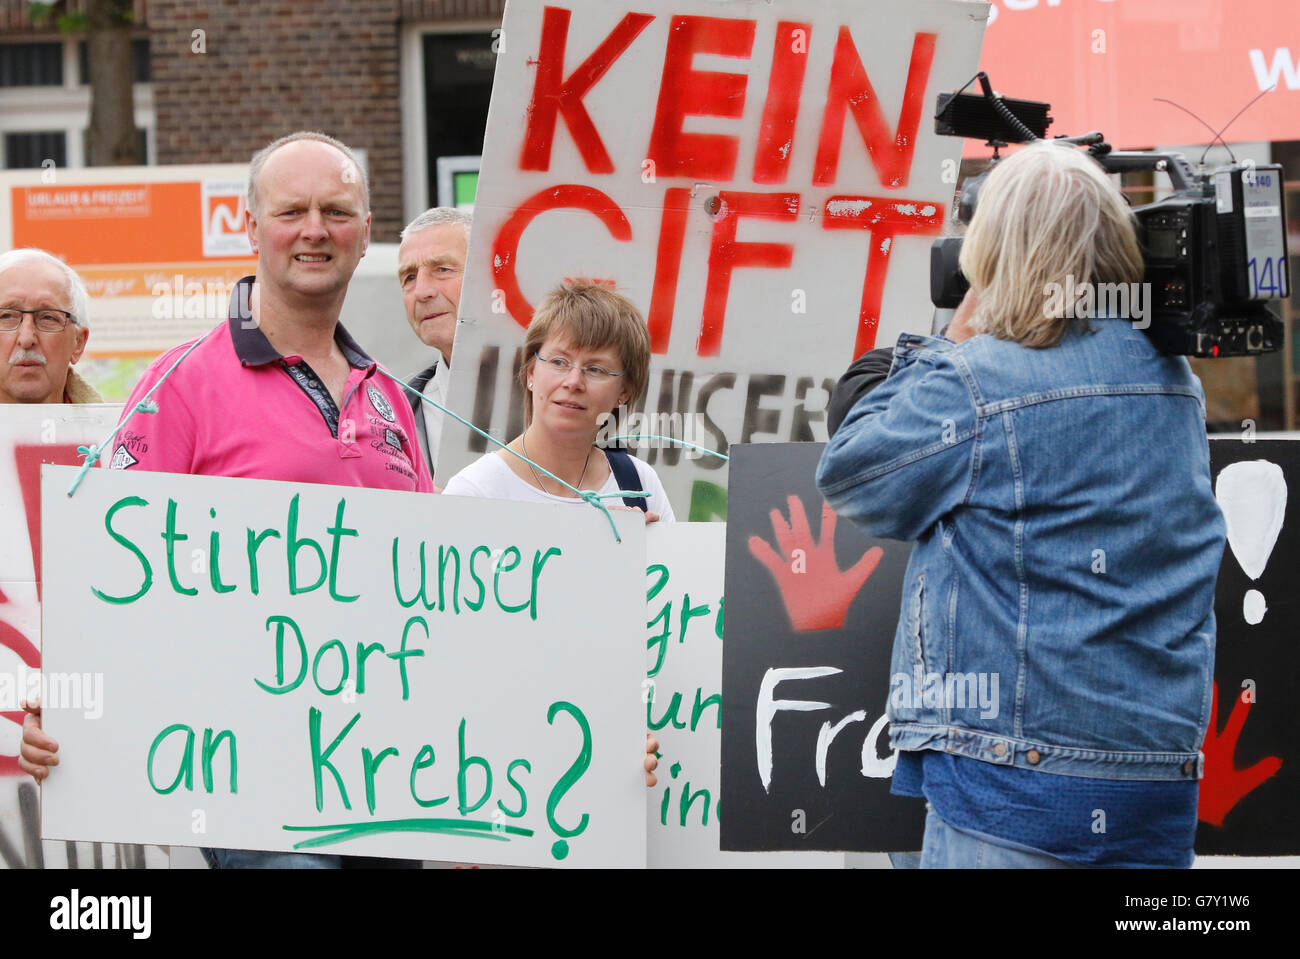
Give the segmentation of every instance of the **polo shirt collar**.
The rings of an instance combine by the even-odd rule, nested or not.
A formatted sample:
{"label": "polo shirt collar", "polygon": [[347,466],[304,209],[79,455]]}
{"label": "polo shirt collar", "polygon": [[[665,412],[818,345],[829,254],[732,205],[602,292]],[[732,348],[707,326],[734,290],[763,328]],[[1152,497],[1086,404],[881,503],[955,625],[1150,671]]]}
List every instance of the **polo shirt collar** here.
{"label": "polo shirt collar", "polygon": [[[244,276],[233,290],[228,313],[228,326],[235,352],[243,366],[256,366],[268,364],[283,359],[258,325],[252,321],[249,307],[255,276]],[[354,340],[341,323],[337,323],[334,338],[350,365],[355,368],[367,368],[373,366],[375,362]]]}

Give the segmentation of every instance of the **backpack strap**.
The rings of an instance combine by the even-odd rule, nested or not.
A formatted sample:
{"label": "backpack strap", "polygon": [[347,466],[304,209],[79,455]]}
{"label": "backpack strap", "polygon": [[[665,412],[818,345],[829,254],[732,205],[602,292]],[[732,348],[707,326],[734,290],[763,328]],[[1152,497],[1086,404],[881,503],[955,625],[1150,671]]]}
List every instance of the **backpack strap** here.
{"label": "backpack strap", "polygon": [[[631,456],[625,451],[605,448],[603,451],[607,459],[619,489],[624,491],[637,492],[644,490],[639,475]],[[648,512],[647,497],[623,497],[624,505]]]}

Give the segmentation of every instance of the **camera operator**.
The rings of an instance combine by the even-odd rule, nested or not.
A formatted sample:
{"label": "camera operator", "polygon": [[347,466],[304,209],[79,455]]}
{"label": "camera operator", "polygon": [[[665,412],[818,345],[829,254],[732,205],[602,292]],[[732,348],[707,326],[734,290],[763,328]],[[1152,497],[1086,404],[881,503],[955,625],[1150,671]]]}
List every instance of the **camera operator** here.
{"label": "camera operator", "polygon": [[[997,165],[984,186],[959,259],[971,287],[944,338],[901,336],[886,380],[857,402],[823,454],[817,483],[833,508],[874,536],[917,540],[907,571],[892,656],[889,706],[891,741],[899,756],[892,791],[929,800],[921,867],[1191,866],[1202,756],[1199,751],[1210,716],[1215,629],[1213,601],[1226,530],[1211,487],[1203,392],[1184,357],[1160,354],[1127,317],[1068,319],[1051,285],[1141,282],[1144,269],[1131,214],[1117,190],[1092,160],[1068,147],[1043,143],[1025,148]],[[975,680],[995,691],[991,706],[972,695]]]}

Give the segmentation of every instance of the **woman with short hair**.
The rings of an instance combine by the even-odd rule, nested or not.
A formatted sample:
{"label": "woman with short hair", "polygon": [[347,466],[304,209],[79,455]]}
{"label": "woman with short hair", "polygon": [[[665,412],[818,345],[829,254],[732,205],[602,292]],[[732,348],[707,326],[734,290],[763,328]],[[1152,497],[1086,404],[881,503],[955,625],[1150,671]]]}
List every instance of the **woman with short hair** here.
{"label": "woman with short hair", "polygon": [[629,299],[602,285],[579,280],[553,289],[536,310],[526,335],[519,377],[524,396],[525,431],[508,444],[508,449],[488,453],[452,477],[443,493],[548,503],[586,505],[572,492],[521,457],[525,457],[580,491],[648,491],[649,498],[628,498],[628,503],[647,510],[647,521],[674,521],[674,513],[659,479],[651,466],[618,450],[601,450],[593,445],[602,426],[618,421],[620,411],[643,397],[649,378],[650,343],[645,321]]}
{"label": "woman with short hair", "polygon": [[[640,399],[648,384],[650,351],[648,331],[640,313],[627,298],[603,286],[582,280],[552,289],[535,312],[526,335],[520,371],[526,429],[507,446],[578,489],[603,493],[649,491],[649,498],[625,498],[625,505],[603,501],[612,509],[643,509],[646,522],[674,522],[673,510],[654,470],[647,464],[619,450],[601,450],[593,446],[599,429],[612,419],[617,423],[622,408]],[[443,491],[445,495],[473,496],[540,503],[587,506],[583,500],[513,453],[500,450],[488,453],[453,476]],[[646,787],[656,786],[658,740],[648,733],[644,763]]]}

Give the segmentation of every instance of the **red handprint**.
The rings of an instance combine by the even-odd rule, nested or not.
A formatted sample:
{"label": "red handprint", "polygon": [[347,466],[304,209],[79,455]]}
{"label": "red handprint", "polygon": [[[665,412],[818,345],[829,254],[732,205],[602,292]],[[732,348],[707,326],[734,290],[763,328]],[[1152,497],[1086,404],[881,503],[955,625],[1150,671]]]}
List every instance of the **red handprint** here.
{"label": "red handprint", "polygon": [[883,555],[882,548],[872,546],[850,570],[840,571],[835,558],[834,543],[836,515],[828,504],[823,503],[820,542],[814,541],[802,502],[797,495],[788,497],[790,520],[788,524],[779,510],[772,510],[770,516],[778,547],[776,551],[761,536],[750,536],[749,545],[751,553],[766,566],[775,578],[794,630],[801,632],[841,627],[853,599],[873,572]]}
{"label": "red handprint", "polygon": [[1204,756],[1204,775],[1199,792],[1198,819],[1216,826],[1222,826],[1225,817],[1243,798],[1276,773],[1282,764],[1281,757],[1267,756],[1245,770],[1235,768],[1234,753],[1252,701],[1242,697],[1237,698],[1222,734],[1218,732],[1218,692],[1216,681],[1213,686],[1211,718],[1202,749]]}

